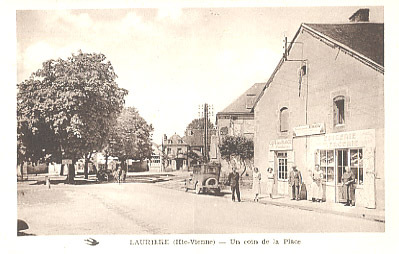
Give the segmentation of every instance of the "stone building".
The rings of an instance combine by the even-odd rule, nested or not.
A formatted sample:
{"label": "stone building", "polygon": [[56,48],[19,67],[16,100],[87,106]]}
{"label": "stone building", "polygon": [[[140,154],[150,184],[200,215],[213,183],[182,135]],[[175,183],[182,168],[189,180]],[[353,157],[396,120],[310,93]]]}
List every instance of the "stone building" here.
{"label": "stone building", "polygon": [[[221,163],[222,167],[222,175],[229,173],[231,169],[226,161],[221,158],[218,146],[224,136],[228,135],[233,136],[243,136],[250,139],[253,139],[255,130],[254,114],[253,110],[254,103],[265,85],[265,83],[256,83],[242,94],[222,111],[216,114],[216,126],[217,130],[216,135],[211,136],[210,157],[211,161],[217,161]],[[251,176],[251,172],[249,172],[249,179]]]}
{"label": "stone building", "polygon": [[189,145],[184,142],[183,138],[176,134],[174,134],[168,139],[166,135],[164,135],[162,146],[163,156],[162,163],[163,161],[165,171],[172,170],[188,170],[189,165],[188,164],[188,155]]}
{"label": "stone building", "polygon": [[302,24],[291,42],[287,43],[287,51],[257,98],[254,105],[255,127],[254,143],[255,149],[254,163],[265,176],[267,167],[275,168],[278,179],[276,189],[280,195],[290,195],[287,180],[292,165],[296,164],[301,171],[305,184],[309,187],[312,181],[311,177],[315,164],[319,164],[324,172],[324,199],[328,202],[342,202],[342,176],[344,167],[349,166],[356,177],[356,206],[371,208],[384,209],[385,184],[384,177],[384,23],[368,23],[368,10],[361,10],[350,17],[351,22],[340,24]]}

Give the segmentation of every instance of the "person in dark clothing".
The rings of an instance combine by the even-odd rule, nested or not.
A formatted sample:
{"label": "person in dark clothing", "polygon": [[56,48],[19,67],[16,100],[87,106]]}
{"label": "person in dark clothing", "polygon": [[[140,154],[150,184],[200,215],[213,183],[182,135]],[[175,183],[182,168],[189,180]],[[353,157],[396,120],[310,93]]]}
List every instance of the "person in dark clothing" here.
{"label": "person in dark clothing", "polygon": [[232,195],[232,200],[235,201],[235,195],[236,193],[237,197],[238,202],[241,202],[239,186],[239,180],[240,176],[236,169],[237,168],[233,168],[231,173],[228,176],[228,183],[231,187]]}
{"label": "person in dark clothing", "polygon": [[353,204],[354,196],[354,186],[355,178],[353,173],[348,166],[345,166],[344,171],[344,175],[343,173],[342,180],[343,186],[344,196],[346,200],[345,206],[351,206],[355,204]]}
{"label": "person in dark clothing", "polygon": [[292,167],[292,171],[291,171],[289,176],[288,183],[291,188],[292,192],[292,200],[295,200],[295,198],[298,202],[300,199],[300,194],[299,196],[300,187],[302,183],[302,179],[301,172],[298,170],[296,165],[293,165]]}

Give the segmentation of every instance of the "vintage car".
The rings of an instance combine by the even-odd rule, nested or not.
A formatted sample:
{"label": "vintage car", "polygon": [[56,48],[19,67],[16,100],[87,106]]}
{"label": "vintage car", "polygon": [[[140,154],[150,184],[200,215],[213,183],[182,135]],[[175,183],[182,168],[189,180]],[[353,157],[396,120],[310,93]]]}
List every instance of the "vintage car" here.
{"label": "vintage car", "polygon": [[218,194],[220,191],[219,179],[220,175],[220,168],[221,168],[220,164],[214,163],[210,163],[208,164],[194,165],[193,172],[188,179],[185,180],[185,190],[194,189],[196,194],[200,194],[201,192],[205,193],[211,191]]}

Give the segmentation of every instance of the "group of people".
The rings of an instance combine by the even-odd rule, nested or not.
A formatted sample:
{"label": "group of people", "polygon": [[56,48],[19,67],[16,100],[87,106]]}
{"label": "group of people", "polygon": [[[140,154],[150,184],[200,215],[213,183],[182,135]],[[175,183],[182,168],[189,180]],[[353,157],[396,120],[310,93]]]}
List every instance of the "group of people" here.
{"label": "group of people", "polygon": [[[306,187],[302,180],[302,176],[296,165],[293,165],[288,179],[288,183],[290,187],[292,196],[292,200],[296,200],[307,199],[307,194]],[[354,186],[355,178],[352,171],[346,165],[341,179],[343,190],[343,194],[346,200],[345,206],[350,206],[354,205]],[[310,192],[312,202],[323,202],[323,183],[324,175],[318,164],[316,164],[315,169],[312,174],[312,182]],[[232,200],[235,201],[235,195],[239,203],[241,200],[239,186],[239,180],[241,176],[233,166],[232,172],[228,176],[228,183],[231,187],[232,195]],[[253,171],[253,183],[252,187],[254,195],[254,201],[258,203],[261,190],[261,184],[260,184],[262,177],[259,169],[255,167]],[[276,182],[276,177],[273,168],[268,168],[267,171],[266,191],[266,196],[273,198],[274,187]]]}
{"label": "group of people", "polygon": [[[232,171],[228,176],[228,180],[227,184],[231,186],[232,196],[232,200],[235,201],[235,196],[237,196],[238,203],[239,202],[241,202],[239,186],[239,180],[241,176],[237,171],[238,170],[234,167],[233,167]],[[252,188],[254,193],[254,201],[257,202],[259,201],[259,195],[261,191],[261,187],[260,182],[262,178],[261,174],[258,168],[254,168],[253,173],[253,184]],[[266,194],[270,196],[270,198],[272,198],[273,192],[273,187],[275,183],[275,176],[274,172],[272,168],[268,168],[267,173],[267,183]]]}

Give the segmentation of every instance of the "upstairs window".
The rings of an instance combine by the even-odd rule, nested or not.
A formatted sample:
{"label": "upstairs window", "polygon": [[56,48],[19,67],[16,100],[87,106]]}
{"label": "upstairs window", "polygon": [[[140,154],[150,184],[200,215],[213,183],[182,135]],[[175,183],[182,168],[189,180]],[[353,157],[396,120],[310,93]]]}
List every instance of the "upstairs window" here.
{"label": "upstairs window", "polygon": [[280,110],[280,132],[287,132],[288,130],[288,121],[289,115],[288,108],[284,107],[281,109]]}
{"label": "upstairs window", "polygon": [[334,126],[339,125],[343,125],[345,122],[345,100],[343,96],[339,96],[335,98],[334,99]]}

